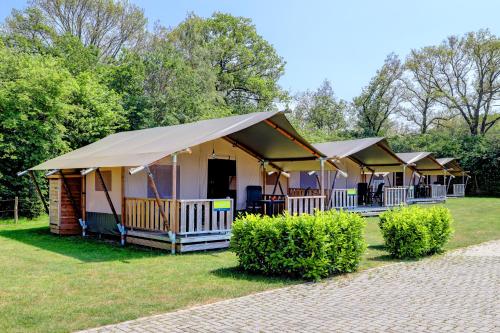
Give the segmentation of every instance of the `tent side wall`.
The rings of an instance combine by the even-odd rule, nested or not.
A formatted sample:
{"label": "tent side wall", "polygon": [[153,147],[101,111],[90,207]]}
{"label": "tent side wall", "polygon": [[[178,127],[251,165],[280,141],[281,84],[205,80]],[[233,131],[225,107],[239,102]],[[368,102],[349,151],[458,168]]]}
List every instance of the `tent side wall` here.
{"label": "tent side wall", "polygon": [[[262,186],[262,173],[259,161],[238,148],[234,147],[228,142],[222,139],[218,139],[213,141],[201,144],[191,148],[191,154],[185,153],[178,155],[178,175],[179,179],[177,195],[179,199],[207,199],[208,163],[213,151],[219,159],[230,159],[236,161],[236,192],[237,196],[236,209],[244,209],[246,206],[246,187],[249,185],[258,185]],[[148,197],[148,180],[145,172],[141,172],[131,175],[125,172],[125,197],[146,198]],[[171,157],[166,157],[156,163],[158,165],[172,165]],[[170,180],[167,186],[171,186]]]}
{"label": "tent side wall", "polygon": [[[103,189],[100,185],[100,181],[96,172],[91,172],[85,176],[86,190],[85,197],[86,207],[86,219],[89,231],[99,233],[114,234],[118,234],[115,220]],[[122,175],[123,171],[121,167],[115,167],[113,168],[100,168],[101,173],[105,181],[111,200],[121,222],[122,208]]]}

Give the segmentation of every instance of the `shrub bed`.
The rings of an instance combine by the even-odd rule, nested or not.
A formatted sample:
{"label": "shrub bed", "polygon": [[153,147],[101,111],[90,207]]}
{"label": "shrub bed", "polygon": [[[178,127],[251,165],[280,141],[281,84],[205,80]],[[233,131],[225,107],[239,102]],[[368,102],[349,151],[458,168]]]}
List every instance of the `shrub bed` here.
{"label": "shrub bed", "polygon": [[436,206],[429,208],[424,208],[417,206],[411,206],[394,209],[387,211],[380,215],[379,225],[385,242],[385,246],[392,256],[398,258],[416,258],[443,251],[444,246],[450,238],[452,234],[452,224],[453,220],[449,209],[440,206]]}
{"label": "shrub bed", "polygon": [[357,214],[333,211],[323,212],[318,211],[313,215],[306,214],[295,216],[287,214],[274,217],[255,215],[245,215],[237,219],[233,225],[231,243],[231,247],[237,256],[241,267],[246,270],[271,275],[285,275],[316,280],[334,273],[349,272],[356,270],[366,247],[364,236],[365,220]]}

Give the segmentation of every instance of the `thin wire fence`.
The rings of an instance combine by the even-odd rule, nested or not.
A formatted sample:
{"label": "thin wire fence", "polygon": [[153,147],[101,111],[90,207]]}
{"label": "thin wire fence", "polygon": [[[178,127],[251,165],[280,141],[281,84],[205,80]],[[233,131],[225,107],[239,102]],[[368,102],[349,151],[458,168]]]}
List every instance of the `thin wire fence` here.
{"label": "thin wire fence", "polygon": [[34,200],[24,199],[18,198],[20,197],[16,197],[12,199],[0,199],[0,218],[13,218],[16,224],[18,222],[20,213],[28,212],[32,210],[26,206],[27,203],[34,202]]}

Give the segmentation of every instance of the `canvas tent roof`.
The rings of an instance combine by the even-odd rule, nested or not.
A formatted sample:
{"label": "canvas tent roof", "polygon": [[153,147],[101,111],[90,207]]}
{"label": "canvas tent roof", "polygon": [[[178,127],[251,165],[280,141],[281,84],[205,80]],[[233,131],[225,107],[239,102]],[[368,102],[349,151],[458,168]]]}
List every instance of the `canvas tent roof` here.
{"label": "canvas tent roof", "polygon": [[410,152],[408,153],[397,153],[397,156],[401,158],[405,163],[414,165],[417,172],[423,175],[439,175],[448,174],[445,169],[435,158],[431,152]]}
{"label": "canvas tent roof", "polygon": [[[35,166],[30,170],[67,169],[79,169],[95,167],[118,167],[122,166],[133,167],[151,164],[169,155],[206,142],[225,137],[234,144],[251,152],[275,166],[285,171],[304,170],[315,168],[319,163],[316,156],[324,156],[302,138],[291,125],[282,112],[261,112],[223,118],[199,121],[185,124],[116,133],[108,136],[98,141]],[[326,164],[327,169],[335,169],[332,165]]]}
{"label": "canvas tent roof", "polygon": [[379,172],[385,172],[402,171],[402,167],[404,163],[391,149],[386,139],[379,137],[375,137],[371,138],[367,138],[350,140],[327,142],[315,144],[313,145],[329,158],[334,159],[350,158],[357,163],[368,168],[372,171]]}
{"label": "canvas tent roof", "polygon": [[466,173],[459,164],[457,159],[450,157],[446,158],[438,158],[437,161],[446,168],[448,172],[455,176],[460,175],[464,173]]}

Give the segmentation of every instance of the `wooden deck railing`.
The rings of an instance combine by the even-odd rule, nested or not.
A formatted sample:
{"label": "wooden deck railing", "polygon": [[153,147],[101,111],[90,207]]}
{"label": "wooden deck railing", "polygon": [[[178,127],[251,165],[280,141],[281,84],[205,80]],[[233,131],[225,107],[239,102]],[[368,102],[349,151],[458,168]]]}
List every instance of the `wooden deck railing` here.
{"label": "wooden deck railing", "polygon": [[288,196],[286,199],[286,208],[291,215],[295,215],[295,214],[299,215],[305,213],[312,214],[317,209],[321,209],[321,200],[325,200],[325,196],[319,196],[306,196],[294,197]]}
{"label": "wooden deck railing", "polygon": [[310,196],[314,196],[321,195],[321,191],[320,189],[316,189],[308,188],[309,189],[303,188],[288,188],[287,194],[292,197]]}
{"label": "wooden deck railing", "polygon": [[388,207],[399,206],[397,205],[405,204],[407,201],[407,193],[408,189],[405,187],[384,187],[384,205]]}
{"label": "wooden deck railing", "polygon": [[[167,231],[167,229],[161,216],[160,211],[155,199],[149,198],[125,198],[125,217],[124,221],[126,227],[133,229]],[[169,199],[160,199],[162,206],[167,216],[169,225],[172,225],[172,222],[175,204],[173,200]]]}
{"label": "wooden deck railing", "polygon": [[328,208],[350,208],[357,207],[358,203],[358,198],[357,194],[350,194],[349,192],[355,193],[355,189],[333,189],[330,199],[329,206]]}
{"label": "wooden deck railing", "polygon": [[234,217],[234,204],[232,199],[227,199],[231,201],[230,210],[226,211],[215,211],[213,206],[216,199],[194,199],[192,200],[179,200],[180,208],[180,214],[179,218],[180,224],[178,230],[179,234],[212,233],[226,232],[231,230]]}
{"label": "wooden deck railing", "polygon": [[453,184],[453,195],[456,196],[465,196],[465,184]]}
{"label": "wooden deck railing", "polygon": [[432,185],[431,186],[431,196],[433,199],[440,198],[445,198],[446,196],[446,185],[440,185],[434,184]]}
{"label": "wooden deck railing", "polygon": [[[230,199],[230,210],[226,211],[215,211],[213,208],[214,199],[208,199],[180,200],[174,201],[170,199],[161,199],[160,201],[167,216],[169,224],[174,232],[179,234],[216,233],[230,231],[234,217],[234,204],[232,199]],[[125,226],[132,229],[155,231],[168,231],[165,226],[155,199],[147,198],[125,198]],[[177,221],[172,223],[173,219],[174,209],[177,209]]]}

